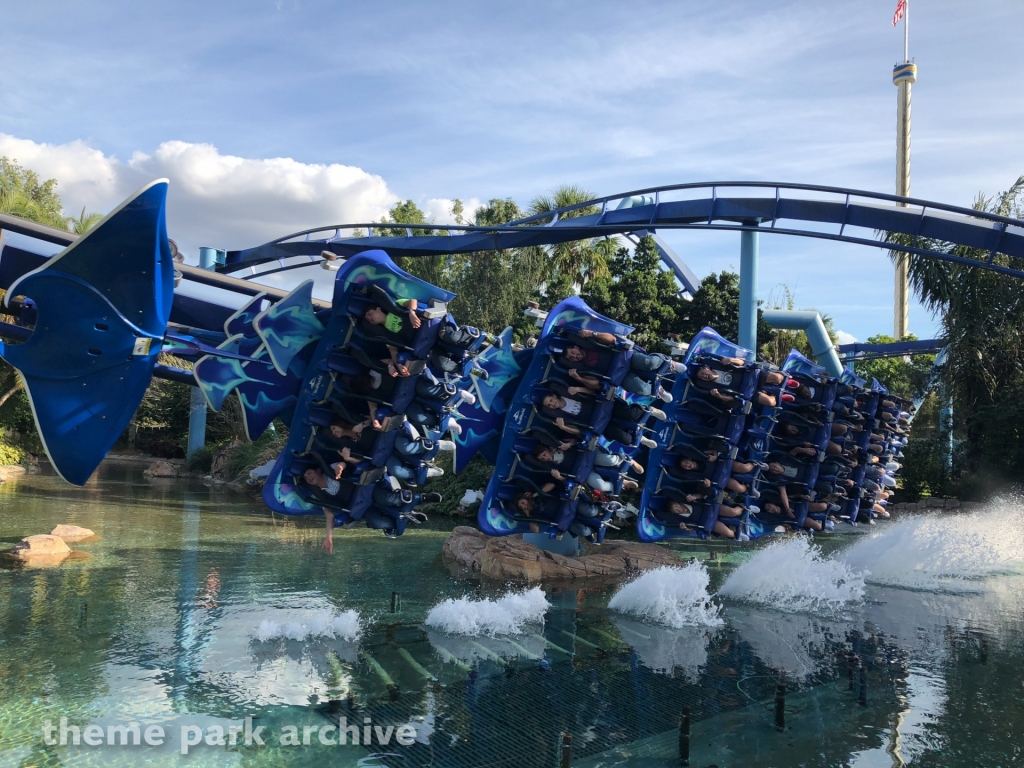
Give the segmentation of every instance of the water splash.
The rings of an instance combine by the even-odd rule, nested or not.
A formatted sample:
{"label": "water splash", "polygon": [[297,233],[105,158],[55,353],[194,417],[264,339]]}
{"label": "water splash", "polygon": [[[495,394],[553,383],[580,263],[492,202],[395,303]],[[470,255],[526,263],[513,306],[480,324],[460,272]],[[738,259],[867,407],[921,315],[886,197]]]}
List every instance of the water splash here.
{"label": "water splash", "polygon": [[363,622],[358,612],[354,610],[348,610],[336,614],[328,610],[321,610],[295,620],[282,623],[268,619],[263,620],[252,635],[257,641],[266,642],[282,638],[290,640],[303,641],[314,638],[331,638],[354,642],[362,635],[364,628]]}
{"label": "water splash", "polygon": [[841,556],[850,567],[869,572],[868,580],[873,583],[932,591],[980,591],[980,585],[971,583],[993,575],[1024,573],[1024,503],[1018,500],[998,499],[979,512],[960,514],[929,514],[905,518],[869,535],[844,552]]}
{"label": "water splash", "polygon": [[770,607],[783,612],[830,612],[862,600],[865,587],[865,576],[837,557],[827,557],[803,535],[777,541],[762,549],[736,569],[727,579],[719,591],[720,596]]}
{"label": "water splash", "polygon": [[665,566],[648,571],[619,589],[609,602],[609,608],[618,612],[634,616],[642,620],[677,628],[688,626],[720,626],[723,622],[719,615],[720,607],[713,602],[708,591],[710,577],[703,564],[693,561],[682,567]]}
{"label": "water splash", "polygon": [[519,592],[510,591],[496,600],[487,599],[475,600],[466,597],[446,600],[433,607],[428,614],[425,624],[450,635],[479,636],[514,635],[523,633],[525,626],[533,624],[543,624],[545,613],[551,606],[540,586],[527,591]]}

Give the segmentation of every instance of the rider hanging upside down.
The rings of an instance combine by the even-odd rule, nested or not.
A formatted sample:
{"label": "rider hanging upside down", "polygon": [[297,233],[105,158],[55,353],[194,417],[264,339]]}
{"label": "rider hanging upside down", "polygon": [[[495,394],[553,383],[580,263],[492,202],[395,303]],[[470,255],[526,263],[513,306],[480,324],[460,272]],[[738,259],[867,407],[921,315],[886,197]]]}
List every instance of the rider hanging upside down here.
{"label": "rider hanging upside down", "polygon": [[[663,525],[676,526],[681,530],[686,531],[696,530],[692,525],[694,510],[694,504],[670,497],[664,513],[655,516]],[[719,505],[718,516],[730,518],[741,516],[744,511],[740,508],[723,503]],[[720,520],[716,520],[712,531],[726,538],[735,538],[735,533],[730,527]]]}
{"label": "rider hanging upside down", "polygon": [[[550,474],[557,480],[564,481],[568,479],[563,473],[571,470],[575,466],[581,450],[564,441],[558,447],[538,446],[533,450],[532,455],[535,460],[546,465],[551,465]],[[640,474],[644,468],[637,462],[621,455],[597,451],[594,457],[594,464],[599,467],[618,468],[629,465]],[[605,479],[596,471],[592,471],[586,478],[586,484],[592,488],[607,493],[616,493],[615,483]],[[624,479],[622,485],[623,490],[637,489],[638,485],[634,480]]]}
{"label": "rider hanging upside down", "polygon": [[[747,363],[739,358],[731,358],[725,357],[703,365],[694,373],[691,380],[694,386],[704,391],[728,407],[734,407],[740,401],[735,397],[719,390],[719,388],[728,388],[742,379],[743,373],[742,369]],[[758,375],[758,387],[781,385],[786,377],[781,373],[761,369]],[[757,405],[773,407],[777,405],[776,397],[759,390],[754,395]]]}
{"label": "rider hanging upside down", "polygon": [[[569,336],[578,338],[579,343],[568,345],[560,356],[560,363],[569,370],[569,376],[591,389],[597,390],[602,387],[599,379],[585,375],[587,371],[601,373],[608,369],[616,351],[592,347],[587,342],[592,341],[610,348],[620,340],[614,334],[583,329]],[[630,369],[619,385],[626,391],[645,396],[654,396],[671,403],[671,395],[654,380],[662,369],[668,373],[679,373],[686,369],[684,365],[658,353],[645,353],[634,349],[630,358]]]}
{"label": "rider hanging upside down", "polygon": [[[334,473],[334,477],[329,477],[318,467],[309,467],[303,473],[303,482],[320,498],[329,503],[331,508],[324,507],[326,534],[322,547],[328,554],[333,554],[334,509],[345,509],[352,499],[357,487],[351,482],[341,480],[345,467],[344,462],[339,462],[330,466]],[[411,508],[401,514],[414,521],[421,522],[427,518],[423,513],[412,511],[411,507],[419,503],[439,503],[442,499],[441,494],[431,493],[415,495],[407,491],[394,491],[384,483],[378,483],[373,490],[373,503],[379,507]],[[391,517],[385,513],[369,510],[363,515],[368,524],[377,517]]]}
{"label": "rider hanging upside down", "polygon": [[[584,427],[589,424],[596,404],[585,387],[564,387],[556,382],[552,382],[549,387],[556,391],[544,395],[541,402],[542,410],[559,428],[568,433],[577,435],[582,433]],[[604,436],[610,440],[614,440],[626,445],[633,445],[637,435],[616,422],[624,422],[630,425],[637,425],[651,415],[664,421],[665,415],[663,411],[636,404],[630,404],[619,398],[615,398],[612,409],[611,420],[603,431]],[[637,442],[648,447],[655,447],[656,443],[648,438],[641,436]]]}

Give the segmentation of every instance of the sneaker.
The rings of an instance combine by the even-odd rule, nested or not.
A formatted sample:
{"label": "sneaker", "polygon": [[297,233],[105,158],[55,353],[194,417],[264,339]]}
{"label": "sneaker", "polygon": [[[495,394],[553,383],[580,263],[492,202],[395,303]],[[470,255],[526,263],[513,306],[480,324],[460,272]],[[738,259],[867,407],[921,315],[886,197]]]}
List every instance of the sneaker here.
{"label": "sneaker", "polygon": [[622,486],[623,490],[634,490],[638,488],[638,484],[634,481],[630,480],[624,480]]}
{"label": "sneaker", "polygon": [[467,390],[460,390],[459,392],[462,401],[470,405],[474,405],[476,402],[476,397],[472,393]]}
{"label": "sneaker", "polygon": [[786,385],[789,388],[794,389],[798,389],[800,386],[800,382],[795,379],[791,378],[787,380]]}
{"label": "sneaker", "polygon": [[673,396],[668,390],[663,387],[659,387],[656,397],[661,400],[665,403],[669,403],[673,402]]}
{"label": "sneaker", "polygon": [[424,493],[421,498],[423,503],[440,503],[443,499],[440,493],[433,492],[428,493]]}
{"label": "sneaker", "polygon": [[686,365],[683,363],[675,361],[670,361],[670,367],[671,371],[675,373],[682,373],[686,371]]}
{"label": "sneaker", "polygon": [[781,398],[783,403],[790,403],[795,402],[795,398],[792,394],[786,393],[782,393]]}
{"label": "sneaker", "polygon": [[659,420],[663,421],[667,419],[665,412],[657,408],[649,408],[649,415],[650,415]]}
{"label": "sneaker", "polygon": [[438,440],[436,444],[440,452],[441,451],[456,451],[456,442],[449,440]]}
{"label": "sneaker", "polygon": [[470,370],[469,375],[478,379],[482,381],[486,381],[489,379],[489,375],[487,371],[481,368],[474,367]]}
{"label": "sneaker", "polygon": [[653,449],[657,447],[657,442],[647,437],[641,437],[639,440],[639,444],[650,449]]}
{"label": "sneaker", "polygon": [[443,468],[431,466],[427,468],[426,475],[427,478],[439,477],[444,475],[444,471]]}
{"label": "sneaker", "polygon": [[461,426],[456,421],[452,420],[449,426],[449,431],[454,435],[458,436],[462,434],[462,430]]}

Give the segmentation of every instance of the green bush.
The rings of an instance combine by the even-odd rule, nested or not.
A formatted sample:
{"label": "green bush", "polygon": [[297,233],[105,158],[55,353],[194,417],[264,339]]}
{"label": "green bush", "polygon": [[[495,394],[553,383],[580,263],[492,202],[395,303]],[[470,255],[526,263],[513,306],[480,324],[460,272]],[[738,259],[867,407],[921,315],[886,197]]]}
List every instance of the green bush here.
{"label": "green bush", "polygon": [[444,469],[445,473],[442,477],[433,478],[424,484],[423,491],[440,493],[444,499],[441,503],[426,505],[422,509],[429,514],[454,516],[460,501],[466,490],[481,490],[486,488],[494,467],[479,456],[475,456],[461,473],[457,475],[453,473],[453,461],[451,452],[441,452],[438,457],[437,463]]}
{"label": "green bush", "polygon": [[0,465],[15,465],[20,464],[24,461],[26,454],[22,448],[9,443],[0,437]]}
{"label": "green bush", "polygon": [[218,446],[206,444],[194,452],[187,460],[188,469],[194,472],[207,473],[211,470],[214,452]]}

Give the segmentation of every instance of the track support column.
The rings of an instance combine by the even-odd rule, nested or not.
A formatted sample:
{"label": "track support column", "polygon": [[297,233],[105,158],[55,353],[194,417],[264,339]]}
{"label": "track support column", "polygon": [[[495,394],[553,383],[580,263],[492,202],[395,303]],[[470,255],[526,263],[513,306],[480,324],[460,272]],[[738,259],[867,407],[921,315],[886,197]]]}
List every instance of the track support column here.
{"label": "track support column", "polygon": [[755,231],[741,231],[740,295],[738,339],[739,345],[756,352],[757,346],[757,303],[759,244],[759,233]]}
{"label": "track support column", "polygon": [[[205,446],[205,439],[207,416],[207,400],[199,387],[192,387],[190,403],[188,439],[187,443],[186,458],[191,458],[195,452]],[[200,251],[200,268],[213,271],[216,267],[218,253],[216,249],[203,247]]]}

